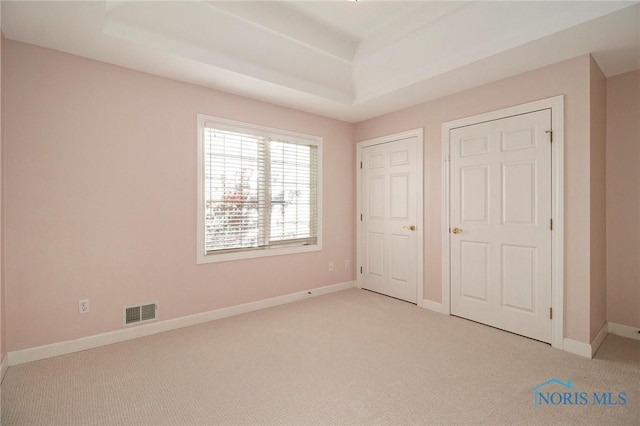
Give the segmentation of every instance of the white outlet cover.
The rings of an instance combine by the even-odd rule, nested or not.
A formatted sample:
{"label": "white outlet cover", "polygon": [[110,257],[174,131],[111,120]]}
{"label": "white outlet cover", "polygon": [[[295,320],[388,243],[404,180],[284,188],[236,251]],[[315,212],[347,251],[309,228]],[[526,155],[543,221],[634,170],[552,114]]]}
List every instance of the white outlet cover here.
{"label": "white outlet cover", "polygon": [[90,309],[90,307],[89,300],[87,299],[83,300],[80,300],[79,303],[79,313],[83,314],[85,313],[89,313]]}

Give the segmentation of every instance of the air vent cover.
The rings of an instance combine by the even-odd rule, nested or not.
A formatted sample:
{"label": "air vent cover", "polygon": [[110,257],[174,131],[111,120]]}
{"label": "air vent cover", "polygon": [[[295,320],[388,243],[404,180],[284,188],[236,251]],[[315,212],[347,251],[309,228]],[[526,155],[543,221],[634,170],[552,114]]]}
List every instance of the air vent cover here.
{"label": "air vent cover", "polygon": [[123,307],[123,324],[124,326],[155,320],[157,317],[157,303],[150,303],[146,304],[131,306],[127,306]]}

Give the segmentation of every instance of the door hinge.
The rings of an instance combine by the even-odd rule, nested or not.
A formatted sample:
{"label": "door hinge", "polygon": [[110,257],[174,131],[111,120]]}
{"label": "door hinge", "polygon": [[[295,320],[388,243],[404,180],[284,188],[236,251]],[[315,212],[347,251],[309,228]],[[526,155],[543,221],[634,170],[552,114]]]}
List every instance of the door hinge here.
{"label": "door hinge", "polygon": [[361,265],[360,270],[361,275],[363,272],[363,268]]}
{"label": "door hinge", "polygon": [[360,221],[364,220],[363,219],[363,214],[360,214]]}
{"label": "door hinge", "polygon": [[363,167],[363,163],[361,160],[360,165],[360,169],[364,168]]}
{"label": "door hinge", "polygon": [[553,230],[553,220],[554,219],[550,218],[550,230]]}
{"label": "door hinge", "polygon": [[552,308],[550,308],[549,311],[549,319],[553,319],[552,310]]}
{"label": "door hinge", "polygon": [[550,141],[552,144],[553,140],[553,132],[552,130],[549,130],[545,132],[548,133],[550,136]]}

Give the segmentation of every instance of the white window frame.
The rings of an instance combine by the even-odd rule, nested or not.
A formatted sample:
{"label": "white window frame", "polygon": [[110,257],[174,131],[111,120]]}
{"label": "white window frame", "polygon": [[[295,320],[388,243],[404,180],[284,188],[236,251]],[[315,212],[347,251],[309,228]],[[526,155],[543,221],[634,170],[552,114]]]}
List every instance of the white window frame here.
{"label": "white window frame", "polygon": [[[197,114],[197,248],[197,264],[203,264],[217,262],[256,258],[271,256],[311,252],[322,250],[322,224],[323,220],[322,209],[322,146],[323,138],[264,126],[220,118],[203,114]],[[317,239],[315,244],[275,246],[257,249],[253,248],[245,250],[240,249],[229,252],[213,253],[206,254],[205,243],[205,205],[204,198],[205,194],[204,143],[204,133],[205,123],[214,124],[218,130],[236,132],[317,146]]]}

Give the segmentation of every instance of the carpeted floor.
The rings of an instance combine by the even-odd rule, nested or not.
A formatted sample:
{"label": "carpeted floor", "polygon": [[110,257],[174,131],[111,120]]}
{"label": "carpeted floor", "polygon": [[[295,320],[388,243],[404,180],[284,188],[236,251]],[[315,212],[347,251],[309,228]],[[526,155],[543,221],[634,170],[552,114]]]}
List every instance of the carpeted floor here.
{"label": "carpeted floor", "polygon": [[[458,318],[436,314],[407,303],[362,290],[354,289],[287,305],[51,359],[10,367],[2,384],[2,425],[131,425],[286,424],[478,424],[640,424],[640,342],[609,334],[593,361],[562,352],[541,343]],[[552,378],[573,382],[568,401],[585,401],[576,395],[584,392],[586,405],[542,404],[535,408],[532,388]],[[625,405],[593,404],[592,393],[612,392],[609,402],[621,402],[618,392],[624,392]],[[566,389],[554,383],[544,389],[562,394]]]}

